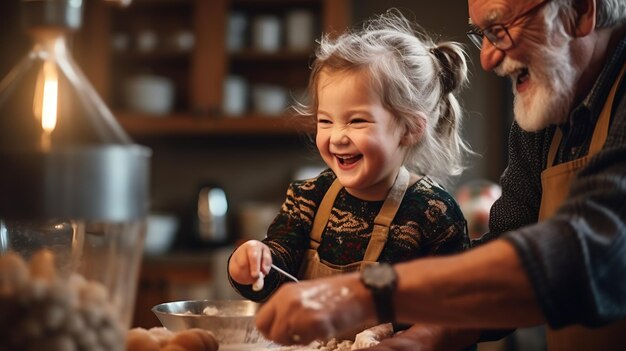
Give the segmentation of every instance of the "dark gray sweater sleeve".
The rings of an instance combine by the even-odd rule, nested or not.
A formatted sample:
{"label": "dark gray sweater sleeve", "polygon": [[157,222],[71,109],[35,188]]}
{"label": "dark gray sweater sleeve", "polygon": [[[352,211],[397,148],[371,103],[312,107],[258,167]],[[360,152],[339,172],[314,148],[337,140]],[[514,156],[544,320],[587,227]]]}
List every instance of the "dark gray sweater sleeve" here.
{"label": "dark gray sweater sleeve", "polygon": [[[503,237],[514,245],[530,278],[548,323],[556,328],[571,324],[581,324],[587,326],[599,326],[626,316],[626,99],[622,98],[614,110],[608,137],[603,150],[592,158],[587,166],[579,172],[571,186],[569,195],[554,217],[546,221],[507,232]],[[497,211],[516,211],[515,206],[505,205]]]}

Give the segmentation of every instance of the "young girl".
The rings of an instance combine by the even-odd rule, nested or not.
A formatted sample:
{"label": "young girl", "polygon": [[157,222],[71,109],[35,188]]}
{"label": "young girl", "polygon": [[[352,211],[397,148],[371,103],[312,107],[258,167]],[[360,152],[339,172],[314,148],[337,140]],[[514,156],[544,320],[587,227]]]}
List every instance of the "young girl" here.
{"label": "young girl", "polygon": [[228,268],[231,284],[243,297],[262,302],[288,279],[270,266],[272,263],[300,279],[308,279],[358,270],[365,265],[381,262],[395,263],[430,255],[445,255],[469,248],[465,219],[453,197],[437,184],[462,171],[461,157],[468,149],[459,136],[461,109],[454,94],[466,81],[467,69],[464,53],[459,45],[451,42],[435,44],[423,33],[417,30],[396,10],[367,21],[362,30],[344,34],[333,40],[326,36],[321,40],[312,69],[308,90],[310,103],[295,108],[303,116],[317,119],[316,145],[328,168],[315,178],[291,183],[281,209],[262,242],[251,240],[238,247],[231,256]]}

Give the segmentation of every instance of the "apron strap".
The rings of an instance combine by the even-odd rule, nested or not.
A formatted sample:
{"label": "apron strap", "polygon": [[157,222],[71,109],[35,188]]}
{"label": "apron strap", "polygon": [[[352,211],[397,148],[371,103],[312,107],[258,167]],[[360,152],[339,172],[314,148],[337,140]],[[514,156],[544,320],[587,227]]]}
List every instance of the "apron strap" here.
{"label": "apron strap", "polygon": [[562,138],[562,134],[561,129],[557,126],[554,134],[552,140],[548,155],[546,166],[546,169],[552,166],[553,166],[556,155]]}
{"label": "apron strap", "polygon": [[398,210],[409,184],[410,175],[405,167],[401,167],[393,186],[386,198],[379,213],[374,220],[374,228],[364,255],[363,261],[373,262],[377,261],[387,241],[390,225]]}
{"label": "apron strap", "polygon": [[336,197],[339,192],[343,187],[337,178],[336,178],[324,196],[315,215],[313,226],[310,233],[310,248],[315,250],[319,247],[321,240],[321,236],[326,225]]}
{"label": "apron strap", "polygon": [[615,95],[619,84],[618,83],[623,75],[626,68],[625,64],[621,69],[615,84],[614,83],[612,87],[608,96],[607,101],[604,106],[599,119],[595,128],[591,143],[589,149],[588,155],[593,155],[597,153],[601,150],[605,143],[606,139],[608,135],[608,131],[610,124],[610,120],[612,107]]}
{"label": "apron strap", "polygon": [[[617,81],[619,81],[623,75],[626,69],[626,64],[621,69],[615,84],[611,88],[604,106],[597,121],[589,148],[588,154],[589,156],[594,155],[600,151],[604,145],[607,137],[610,124],[611,113],[613,102],[618,86]],[[557,151],[562,138],[562,131],[557,127],[554,135],[552,141],[548,155],[546,169],[553,166]]]}
{"label": "apron strap", "polygon": [[[370,260],[375,263],[386,242],[388,235],[389,227],[394,217],[408,187],[410,178],[410,174],[405,167],[401,167],[395,182],[385,200],[380,211],[374,221],[374,226],[370,240],[364,256],[364,260]],[[337,195],[343,187],[337,178],[335,180],[324,196],[316,213],[310,235],[310,248],[316,251],[319,246],[321,241],[321,237],[327,223]]]}

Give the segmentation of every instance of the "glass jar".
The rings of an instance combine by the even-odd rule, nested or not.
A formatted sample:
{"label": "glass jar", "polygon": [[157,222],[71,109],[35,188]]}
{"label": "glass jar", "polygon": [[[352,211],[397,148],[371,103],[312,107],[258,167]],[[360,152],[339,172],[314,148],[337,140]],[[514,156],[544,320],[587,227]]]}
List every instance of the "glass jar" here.
{"label": "glass jar", "polygon": [[131,323],[143,242],[144,224],[143,220],[120,222],[69,220],[0,220],[0,310],[0,336],[1,344],[15,350],[124,350],[125,334]]}
{"label": "glass jar", "polygon": [[33,47],[0,83],[0,349],[17,350],[124,350],[126,330],[130,327],[142,254],[146,217],[148,210],[150,150],[131,141],[74,61],[65,36],[80,26],[81,0],[22,0],[22,13],[25,26],[33,41]]}

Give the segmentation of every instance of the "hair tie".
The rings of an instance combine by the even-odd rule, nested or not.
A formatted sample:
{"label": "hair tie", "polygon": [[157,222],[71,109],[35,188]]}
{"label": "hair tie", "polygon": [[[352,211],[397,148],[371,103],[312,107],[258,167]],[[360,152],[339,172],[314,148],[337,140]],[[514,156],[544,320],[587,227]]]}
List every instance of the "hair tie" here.
{"label": "hair tie", "polygon": [[443,93],[447,94],[452,92],[455,86],[453,79],[453,73],[450,66],[448,59],[444,53],[439,47],[435,46],[429,50],[431,54],[433,54],[439,63],[441,69],[439,74],[440,78],[440,82],[442,85]]}

